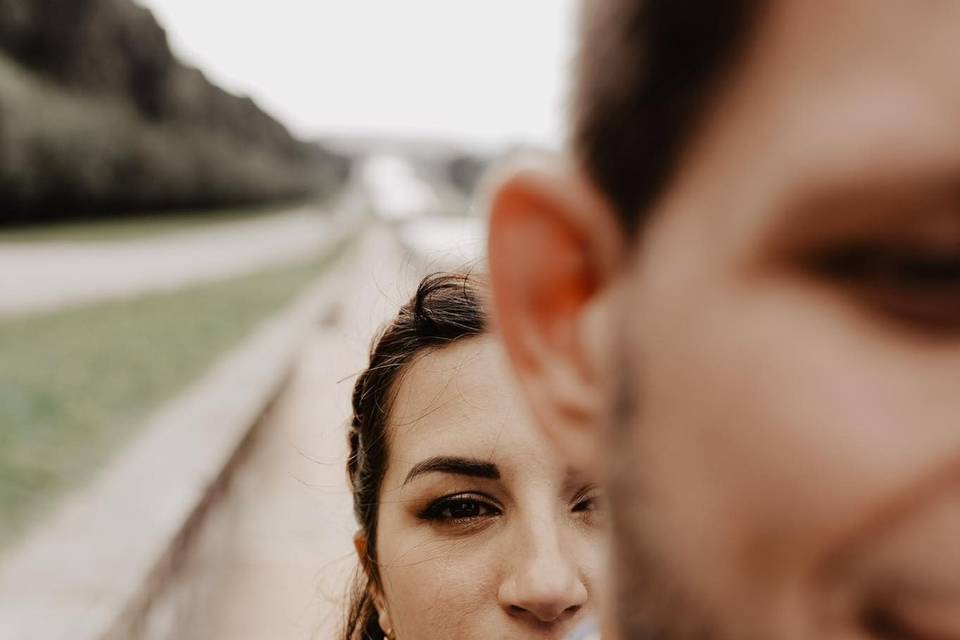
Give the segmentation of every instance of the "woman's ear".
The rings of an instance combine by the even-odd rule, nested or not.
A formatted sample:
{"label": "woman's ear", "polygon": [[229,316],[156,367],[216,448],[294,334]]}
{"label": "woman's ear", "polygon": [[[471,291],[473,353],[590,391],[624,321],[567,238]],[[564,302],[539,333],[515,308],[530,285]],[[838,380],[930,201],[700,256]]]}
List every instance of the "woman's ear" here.
{"label": "woman's ear", "polygon": [[366,575],[371,595],[378,610],[382,600],[382,596],[378,582],[371,573],[371,562],[368,555],[367,540],[364,534],[358,531],[353,538],[354,547],[358,557],[358,562],[361,569]]}
{"label": "woman's ear", "polygon": [[383,594],[378,582],[370,573],[370,563],[367,546],[367,539],[361,532],[357,532],[353,539],[354,545],[362,570],[367,573],[368,585],[369,592],[377,612],[379,625],[384,633],[388,638],[392,637],[393,631],[393,627]]}
{"label": "woman's ear", "polygon": [[364,534],[360,530],[353,536],[353,543],[358,558],[359,566],[366,572],[368,563],[367,546],[367,540]]}
{"label": "woman's ear", "polygon": [[621,265],[625,237],[610,210],[576,170],[545,164],[515,169],[500,181],[492,196],[488,252],[495,328],[501,333],[520,385],[542,428],[574,467],[591,469],[598,460],[600,432],[608,411],[610,394],[607,366],[612,346],[611,316],[615,306],[614,284]]}

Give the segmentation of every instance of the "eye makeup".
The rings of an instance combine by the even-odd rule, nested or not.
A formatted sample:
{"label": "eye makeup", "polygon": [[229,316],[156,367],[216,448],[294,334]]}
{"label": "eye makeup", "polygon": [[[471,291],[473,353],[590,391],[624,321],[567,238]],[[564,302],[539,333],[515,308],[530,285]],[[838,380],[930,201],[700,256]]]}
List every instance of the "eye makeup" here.
{"label": "eye makeup", "polygon": [[417,512],[417,519],[442,528],[472,529],[503,515],[503,510],[493,498],[484,494],[476,492],[456,492],[433,500]]}

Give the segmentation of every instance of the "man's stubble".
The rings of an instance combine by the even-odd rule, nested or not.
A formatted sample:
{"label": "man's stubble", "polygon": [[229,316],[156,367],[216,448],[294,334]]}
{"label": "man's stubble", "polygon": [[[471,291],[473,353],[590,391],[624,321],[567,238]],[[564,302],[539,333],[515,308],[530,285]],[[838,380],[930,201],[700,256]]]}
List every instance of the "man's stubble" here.
{"label": "man's stubble", "polygon": [[616,388],[608,433],[609,486],[613,550],[611,571],[613,579],[615,613],[621,640],[719,640],[726,637],[692,595],[690,588],[684,586],[684,580],[670,566],[670,559],[651,524],[657,516],[645,491],[641,465],[642,383],[646,374],[627,348],[621,348],[613,362],[619,361],[612,375],[616,376]]}

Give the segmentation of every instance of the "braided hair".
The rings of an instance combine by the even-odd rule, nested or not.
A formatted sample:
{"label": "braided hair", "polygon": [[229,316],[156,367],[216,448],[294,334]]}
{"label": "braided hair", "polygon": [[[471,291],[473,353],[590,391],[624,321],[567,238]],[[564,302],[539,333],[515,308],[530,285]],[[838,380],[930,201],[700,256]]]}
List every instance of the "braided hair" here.
{"label": "braided hair", "polygon": [[440,273],[428,276],[421,281],[415,294],[399,311],[397,315],[374,339],[367,368],[360,374],[353,388],[352,413],[348,434],[349,454],[346,467],[350,486],[353,495],[354,511],[367,550],[354,577],[341,640],[384,640],[374,600],[375,589],[380,587],[376,553],[379,495],[389,455],[387,430],[392,402],[401,377],[414,359],[455,342],[482,334],[488,325],[483,303],[484,285],[472,275]]}

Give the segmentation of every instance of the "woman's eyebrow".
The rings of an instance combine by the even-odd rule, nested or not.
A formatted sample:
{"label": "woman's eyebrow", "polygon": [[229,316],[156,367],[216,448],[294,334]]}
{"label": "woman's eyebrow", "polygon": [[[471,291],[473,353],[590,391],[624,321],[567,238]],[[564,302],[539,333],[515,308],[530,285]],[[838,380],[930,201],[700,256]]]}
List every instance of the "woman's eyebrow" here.
{"label": "woman's eyebrow", "polygon": [[452,456],[436,456],[422,461],[416,464],[407,475],[403,484],[405,485],[416,477],[424,474],[436,472],[490,479],[500,479],[501,475],[497,466],[493,463],[477,459]]}

